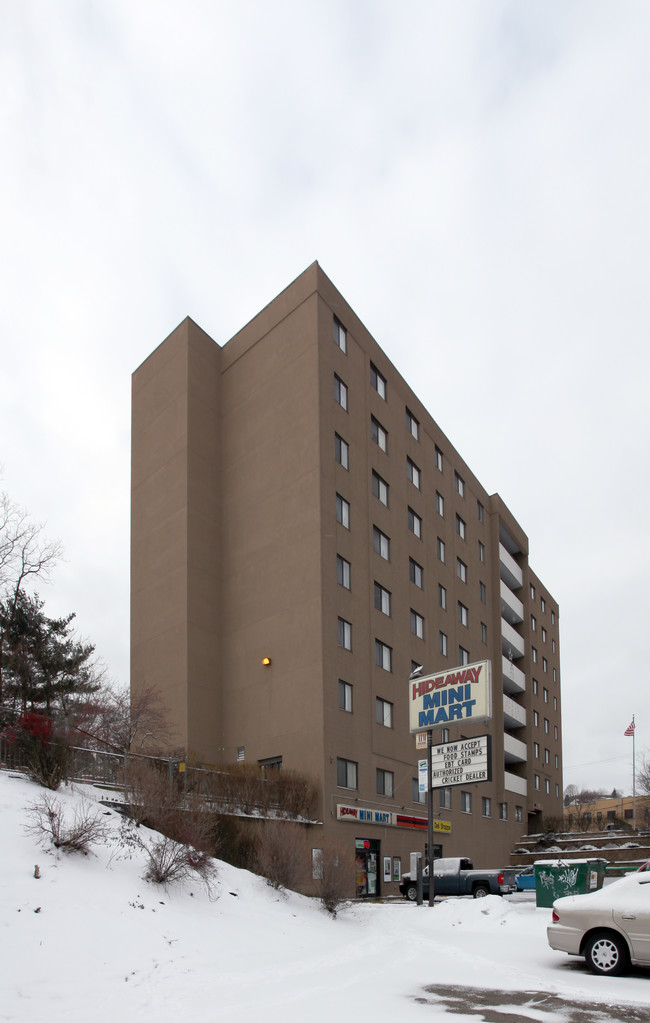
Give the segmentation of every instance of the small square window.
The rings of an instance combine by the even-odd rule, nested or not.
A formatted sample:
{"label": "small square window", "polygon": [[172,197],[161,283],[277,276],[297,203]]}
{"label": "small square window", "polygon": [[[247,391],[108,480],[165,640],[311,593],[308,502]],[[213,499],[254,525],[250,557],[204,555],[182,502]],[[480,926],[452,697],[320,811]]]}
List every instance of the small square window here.
{"label": "small square window", "polygon": [[386,561],[390,560],[390,538],[375,526],[373,526],[373,549],[378,554]]}
{"label": "small square window", "polygon": [[378,420],[373,415],[371,418],[371,438],[378,446],[382,451],[387,452],[387,432]]}
{"label": "small square window", "polygon": [[370,365],[370,381],[371,385],[377,392],[382,399],[386,400],[386,380],[373,364],[372,362]]}
{"label": "small square window", "polygon": [[467,565],[459,558],[457,558],[457,575],[460,580],[465,583],[467,582]]}
{"label": "small square window", "polygon": [[422,566],[417,563],[413,558],[409,558],[409,575],[410,581],[414,583],[417,587],[422,588],[423,586],[423,571]]}
{"label": "small square window", "polygon": [[415,536],[421,539],[422,535],[422,519],[410,506],[408,509],[408,528]]}
{"label": "small square window", "polygon": [[351,634],[352,627],[351,623],[340,617],[338,619],[338,645],[343,648],[350,651],[352,649]]}
{"label": "small square window", "polygon": [[378,583],[374,582],[374,607],[389,617],[391,613],[391,596],[390,592]]}
{"label": "small square window", "polygon": [[358,786],[357,777],[358,779],[358,767],[357,763],[341,758],[337,758],[337,786],[357,790]]}
{"label": "small square window", "polygon": [[412,484],[419,490],[421,486],[421,475],[419,467],[407,455],[407,477]]}
{"label": "small square window", "polygon": [[438,598],[439,606],[445,611],[447,607],[447,592],[445,587],[441,584],[439,584],[438,589]]}
{"label": "small square window", "polygon": [[462,540],[466,539],[466,524],[464,520],[458,515],[456,515],[456,531]]}
{"label": "small square window", "polygon": [[415,440],[419,440],[419,423],[407,407],[406,410],[406,430],[413,436]]}
{"label": "small square window", "polygon": [[337,433],[335,433],[335,459],[344,469],[349,470],[349,446],[345,440]]}
{"label": "small square window", "polygon": [[468,626],[468,608],[463,604],[459,600],[458,605],[458,620],[460,624],[464,626]]}
{"label": "small square window", "polygon": [[340,710],[350,713],[352,713],[352,698],[353,688],[351,684],[339,679],[338,684],[338,705]]}
{"label": "small square window", "polygon": [[333,318],[333,337],[334,341],[343,353],[347,353],[347,333],[345,328],[335,315]]}
{"label": "small square window", "polygon": [[440,631],[439,636],[439,650],[442,655],[447,656],[448,652],[448,637],[444,632]]}
{"label": "small square window", "polygon": [[470,655],[469,651],[462,646],[458,646],[459,654],[458,653],[459,661],[459,665],[464,665],[469,664],[470,660]]}
{"label": "small square window", "polygon": [[435,448],[435,461],[436,467],[439,471],[443,472],[443,455],[441,451],[437,445]]}
{"label": "small square window", "polygon": [[389,501],[389,485],[378,473],[373,470],[372,475],[372,493],[384,506],[388,507]]}
{"label": "small square window", "polygon": [[376,722],[383,727],[392,728],[393,726],[393,704],[390,702],[379,697],[376,697]]}
{"label": "small square window", "polygon": [[392,648],[379,640],[375,639],[375,664],[379,667],[389,672],[392,672]]}
{"label": "small square window", "polygon": [[455,481],[455,487],[460,496],[464,498],[465,490],[465,485],[464,481],[460,475],[456,471],[454,475]]}
{"label": "small square window", "polygon": [[410,611],[410,625],[411,633],[421,639],[424,639],[424,618],[418,613],[412,609]]}
{"label": "small square window", "polygon": [[343,409],[347,411],[348,405],[348,391],[347,386],[337,374],[334,374],[334,397],[336,401]]}
{"label": "small square window", "polygon": [[437,540],[437,555],[439,560],[443,563],[445,563],[445,544],[443,540],[438,537]]}
{"label": "small square window", "polygon": [[341,556],[337,554],[337,583],[350,591],[351,585],[351,563]]}
{"label": "small square window", "polygon": [[377,768],[376,771],[377,793],[386,797],[392,798],[394,789],[394,776],[393,772]]}
{"label": "small square window", "polygon": [[336,521],[347,529],[350,529],[350,505],[348,501],[343,498],[339,493],[336,496]]}

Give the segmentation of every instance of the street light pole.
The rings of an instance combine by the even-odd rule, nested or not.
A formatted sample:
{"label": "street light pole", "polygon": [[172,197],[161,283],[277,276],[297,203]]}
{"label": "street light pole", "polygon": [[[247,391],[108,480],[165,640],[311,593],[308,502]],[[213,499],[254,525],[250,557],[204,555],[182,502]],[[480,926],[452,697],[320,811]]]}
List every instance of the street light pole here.
{"label": "street light pole", "polygon": [[428,803],[428,826],[427,831],[428,841],[427,860],[429,883],[429,898],[428,903],[429,907],[433,907],[434,903],[434,879],[433,868],[434,856],[433,843],[434,827],[433,822],[434,818],[433,801],[432,770],[433,730],[428,730],[427,735],[427,781]]}

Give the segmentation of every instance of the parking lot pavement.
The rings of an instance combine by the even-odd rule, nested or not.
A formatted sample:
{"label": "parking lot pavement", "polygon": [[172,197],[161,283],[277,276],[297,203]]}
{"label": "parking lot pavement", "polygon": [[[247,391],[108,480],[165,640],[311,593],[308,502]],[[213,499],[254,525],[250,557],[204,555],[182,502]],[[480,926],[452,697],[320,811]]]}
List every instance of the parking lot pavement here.
{"label": "parking lot pavement", "polygon": [[559,1018],[565,1023],[621,1023],[622,1018],[627,1023],[648,1023],[649,1015],[648,1006],[617,1002],[613,1004],[581,1001],[542,991],[503,991],[468,987],[433,985],[424,989],[427,994],[414,998],[417,1003],[446,1009],[449,1013],[475,1016],[486,1023],[556,1023]]}

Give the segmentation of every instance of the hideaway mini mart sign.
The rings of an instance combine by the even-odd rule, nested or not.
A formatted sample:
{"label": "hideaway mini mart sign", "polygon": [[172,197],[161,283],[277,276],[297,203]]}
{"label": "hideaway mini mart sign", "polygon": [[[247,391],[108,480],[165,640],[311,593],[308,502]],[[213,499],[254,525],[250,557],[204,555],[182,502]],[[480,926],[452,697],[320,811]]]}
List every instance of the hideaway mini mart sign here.
{"label": "hideaway mini mart sign", "polygon": [[[428,818],[390,811],[373,809],[354,805],[337,804],[337,819],[344,821],[426,831],[428,823]],[[434,820],[434,831],[451,834],[451,823],[447,821]]]}
{"label": "hideaway mini mart sign", "polygon": [[[491,736],[485,735],[469,739],[465,739],[432,747],[431,751],[432,769],[432,788],[445,787],[461,784],[470,784],[491,780]],[[418,783],[420,792],[427,792],[427,760],[419,760],[418,765]]]}
{"label": "hideaway mini mart sign", "polygon": [[491,716],[491,662],[486,660],[468,665],[464,665],[445,672],[409,680],[409,725],[411,733],[426,731],[440,725],[488,720]]}

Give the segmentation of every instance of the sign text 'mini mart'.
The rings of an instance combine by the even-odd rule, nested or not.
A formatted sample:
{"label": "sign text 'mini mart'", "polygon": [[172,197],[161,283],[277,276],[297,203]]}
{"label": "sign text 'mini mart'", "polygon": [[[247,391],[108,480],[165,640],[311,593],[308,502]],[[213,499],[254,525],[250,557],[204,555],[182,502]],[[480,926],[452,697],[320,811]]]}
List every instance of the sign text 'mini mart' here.
{"label": "sign text 'mini mart'", "polygon": [[444,672],[409,680],[409,726],[412,733],[429,730],[434,727],[463,722],[479,722],[491,718],[491,662],[486,660],[462,666]]}

